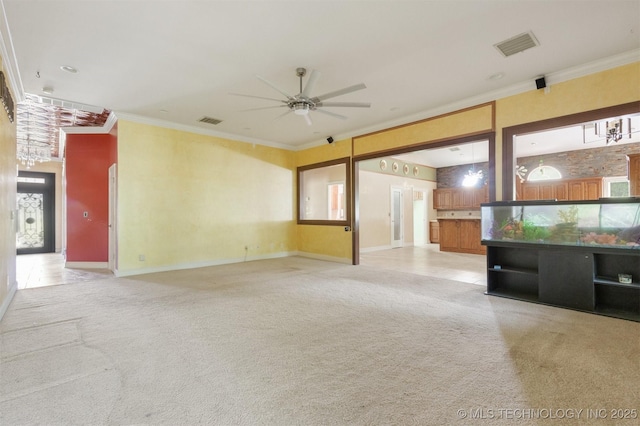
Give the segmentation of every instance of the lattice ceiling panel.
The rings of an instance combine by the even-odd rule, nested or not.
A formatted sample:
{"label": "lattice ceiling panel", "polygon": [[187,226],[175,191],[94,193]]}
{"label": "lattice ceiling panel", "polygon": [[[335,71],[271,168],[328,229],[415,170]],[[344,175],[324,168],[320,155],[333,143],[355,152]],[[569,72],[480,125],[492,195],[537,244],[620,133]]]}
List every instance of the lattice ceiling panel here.
{"label": "lattice ceiling panel", "polygon": [[105,109],[100,113],[89,112],[78,109],[74,109],[42,103],[40,97],[26,93],[24,101],[17,104],[17,140],[18,146],[32,144],[51,148],[51,157],[63,158],[64,153],[60,153],[60,127],[102,127],[109,117],[110,111]]}

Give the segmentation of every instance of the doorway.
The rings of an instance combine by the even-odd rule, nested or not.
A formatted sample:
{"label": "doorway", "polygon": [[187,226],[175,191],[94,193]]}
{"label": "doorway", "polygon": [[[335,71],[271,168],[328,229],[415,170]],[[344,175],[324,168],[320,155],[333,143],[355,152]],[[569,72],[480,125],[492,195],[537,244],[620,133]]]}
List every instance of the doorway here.
{"label": "doorway", "polygon": [[16,237],[17,254],[51,253],[55,251],[55,174],[49,173],[19,171],[17,187],[17,223],[18,227]]}

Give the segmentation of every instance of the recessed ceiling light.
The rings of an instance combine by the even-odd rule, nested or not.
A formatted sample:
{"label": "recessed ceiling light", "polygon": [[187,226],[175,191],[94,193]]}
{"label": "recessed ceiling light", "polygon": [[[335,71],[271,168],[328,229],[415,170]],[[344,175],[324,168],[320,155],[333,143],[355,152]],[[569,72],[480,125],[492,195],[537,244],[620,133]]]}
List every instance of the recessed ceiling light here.
{"label": "recessed ceiling light", "polygon": [[71,73],[77,73],[78,71],[77,69],[71,66],[65,65],[64,65],[59,68],[62,70]]}
{"label": "recessed ceiling light", "polygon": [[490,80],[499,80],[503,78],[504,77],[504,73],[500,72],[495,74],[494,74],[489,77]]}
{"label": "recessed ceiling light", "polygon": [[53,94],[54,90],[52,87],[43,87],[42,90],[42,92],[49,95]]}

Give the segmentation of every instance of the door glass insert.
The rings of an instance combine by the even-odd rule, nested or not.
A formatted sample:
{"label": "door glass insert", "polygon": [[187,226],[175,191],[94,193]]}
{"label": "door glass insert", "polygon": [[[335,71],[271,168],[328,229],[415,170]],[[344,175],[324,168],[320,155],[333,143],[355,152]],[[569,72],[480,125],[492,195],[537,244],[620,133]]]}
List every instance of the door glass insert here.
{"label": "door glass insert", "polygon": [[44,194],[40,193],[18,193],[18,230],[16,239],[17,249],[30,248],[40,248],[44,247]]}
{"label": "door glass insert", "polygon": [[402,232],[401,209],[401,203],[402,201],[401,196],[401,192],[398,190],[393,190],[393,237],[394,241],[398,241],[402,239]]}

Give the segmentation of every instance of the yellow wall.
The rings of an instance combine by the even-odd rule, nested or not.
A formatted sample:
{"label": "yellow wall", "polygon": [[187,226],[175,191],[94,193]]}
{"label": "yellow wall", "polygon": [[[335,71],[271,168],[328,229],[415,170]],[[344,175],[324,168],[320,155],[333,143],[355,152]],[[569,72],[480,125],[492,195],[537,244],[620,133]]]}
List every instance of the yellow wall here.
{"label": "yellow wall", "polygon": [[640,100],[640,62],[631,64],[560,83],[551,85],[547,93],[543,90],[536,90],[497,100],[496,105],[496,124],[498,131],[496,135],[496,159],[497,157],[496,184],[497,194],[502,194],[502,171],[501,167],[502,149],[502,128],[532,122],[623,104]]}
{"label": "yellow wall", "polygon": [[[549,93],[536,89],[489,103],[425,120],[353,138],[353,156],[369,155],[405,147],[473,135],[492,131],[496,131],[496,193],[499,198],[502,193],[502,128],[557,117],[623,104],[640,100],[640,62],[638,62],[550,86]],[[313,227],[301,224],[298,228],[298,245],[300,251],[332,255],[337,257],[350,256],[352,242],[341,227]],[[334,156],[327,145],[298,153],[298,166],[345,156],[346,148]]]}
{"label": "yellow wall", "polygon": [[[118,128],[118,272],[123,275],[154,270],[174,269],[284,255],[296,250],[294,203],[295,153],[289,151],[127,121],[119,120]],[[146,256],[144,261],[139,260],[140,255]]]}
{"label": "yellow wall", "polygon": [[[15,121],[11,123],[3,107],[0,110],[0,245],[0,320],[7,307],[16,288],[16,240],[14,215],[16,206],[16,190],[17,186],[16,175],[16,128]],[[5,76],[5,80],[9,86],[7,73],[3,67],[2,59],[0,56],[0,68]],[[15,104],[15,94],[11,93],[14,98]]]}
{"label": "yellow wall", "polygon": [[[344,230],[344,226],[308,225],[297,225],[297,247],[299,254],[328,259],[346,263],[351,263],[352,232]],[[352,156],[351,138],[338,141],[297,152],[296,161],[298,167]],[[350,203],[351,199],[346,201]]]}
{"label": "yellow wall", "polygon": [[372,153],[403,147],[431,142],[489,132],[493,130],[493,104],[486,104],[440,116],[414,123],[354,138],[354,156]]}

